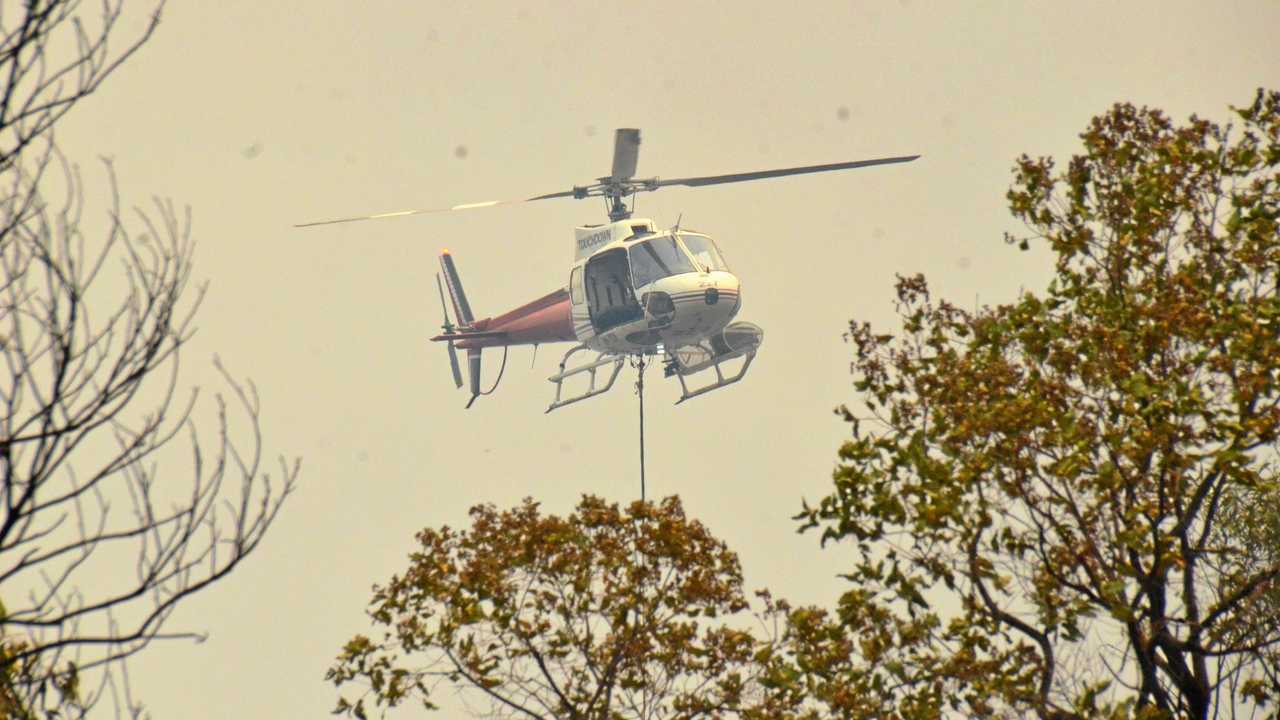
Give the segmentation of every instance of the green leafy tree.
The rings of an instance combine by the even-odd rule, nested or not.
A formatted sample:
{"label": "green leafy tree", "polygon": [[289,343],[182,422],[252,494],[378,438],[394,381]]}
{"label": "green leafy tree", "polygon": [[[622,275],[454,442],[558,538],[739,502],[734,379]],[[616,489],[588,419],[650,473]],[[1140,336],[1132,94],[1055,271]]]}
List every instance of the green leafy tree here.
{"label": "green leafy tree", "polygon": [[432,709],[441,682],[498,717],[596,720],[692,718],[775,718],[784,715],[797,699],[787,664],[772,662],[774,647],[756,634],[774,635],[788,607],[763,595],[766,608],[761,614],[749,613],[737,557],[698,522],[687,519],[676,497],[657,503],[636,502],[624,509],[587,495],[569,517],[545,516],[531,500],[503,513],[488,505],[472,508],[470,530],[428,529],[421,532],[407,571],[375,589],[369,615],[382,632],[380,640],[358,635],[348,642],[327,677],[335,686],[360,688],[339,700],[337,712],[363,718],[373,708],[392,708],[406,701]]}
{"label": "green leafy tree", "polygon": [[1044,244],[1056,256],[1055,275],[1042,293],[1024,293],[1010,304],[967,311],[932,297],[923,277],[900,278],[896,293],[903,330],[896,337],[851,323],[852,369],[866,408],[841,408],[854,437],[842,446],[832,493],[801,516],[823,536],[857,550],[849,589],[834,613],[811,611],[788,631],[794,665],[830,712],[842,717],[935,717],[941,714],[1061,717],[1275,717],[1280,691],[1280,614],[1275,603],[1280,566],[1276,545],[1277,433],[1280,428],[1280,234],[1280,93],[1263,91],[1226,126],[1196,117],[1177,125],[1157,110],[1117,104],[1082,133],[1083,150],[1060,171],[1050,158],[1021,157],[1007,199],[1030,233],[1010,242]]}
{"label": "green leafy tree", "polygon": [[[1240,547],[1246,572],[1280,565],[1280,493],[1272,489],[1270,493],[1254,490],[1241,491],[1224,500],[1224,524],[1217,531],[1219,543],[1236,545]],[[1241,625],[1252,624],[1263,626],[1280,616],[1280,582],[1272,582],[1260,588],[1253,604],[1248,609],[1255,617],[1250,620],[1241,619]],[[1277,689],[1280,684],[1276,669],[1280,667],[1280,647],[1273,646],[1260,652],[1267,660],[1262,670],[1268,673],[1271,686],[1268,695],[1273,703],[1280,695]]]}

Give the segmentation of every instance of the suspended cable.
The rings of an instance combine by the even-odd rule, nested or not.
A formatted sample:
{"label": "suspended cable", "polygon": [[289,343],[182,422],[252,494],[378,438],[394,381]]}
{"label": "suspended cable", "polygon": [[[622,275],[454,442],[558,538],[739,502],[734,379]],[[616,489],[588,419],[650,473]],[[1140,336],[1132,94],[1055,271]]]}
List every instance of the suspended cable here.
{"label": "suspended cable", "polygon": [[638,369],[638,378],[636,386],[639,399],[639,437],[641,502],[645,501],[646,497],[645,472],[645,448],[644,425],[644,372],[647,365],[647,360],[644,354],[639,354],[633,357],[632,365]]}

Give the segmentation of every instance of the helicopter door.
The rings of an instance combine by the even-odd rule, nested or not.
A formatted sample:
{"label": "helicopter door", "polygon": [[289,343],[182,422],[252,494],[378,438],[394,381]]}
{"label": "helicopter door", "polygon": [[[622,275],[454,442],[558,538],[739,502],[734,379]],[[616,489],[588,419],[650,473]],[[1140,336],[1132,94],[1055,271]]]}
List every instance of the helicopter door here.
{"label": "helicopter door", "polygon": [[571,304],[571,314],[575,335],[580,341],[595,335],[590,316],[586,288],[584,281],[584,264],[572,268],[570,275],[569,292]]}
{"label": "helicopter door", "polygon": [[611,328],[643,317],[643,312],[636,299],[631,283],[626,251],[620,248],[600,253],[589,260],[585,267],[584,282],[591,320],[597,333],[602,333]]}

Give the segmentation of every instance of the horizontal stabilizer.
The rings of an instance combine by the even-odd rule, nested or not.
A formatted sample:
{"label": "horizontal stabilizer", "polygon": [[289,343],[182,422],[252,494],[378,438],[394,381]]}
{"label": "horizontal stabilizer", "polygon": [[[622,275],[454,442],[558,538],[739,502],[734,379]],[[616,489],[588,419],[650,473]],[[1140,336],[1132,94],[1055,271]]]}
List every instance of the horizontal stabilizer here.
{"label": "horizontal stabilizer", "polygon": [[460,332],[450,333],[438,335],[429,339],[432,341],[460,341],[474,339],[497,338],[507,337],[509,333],[502,331],[462,331]]}

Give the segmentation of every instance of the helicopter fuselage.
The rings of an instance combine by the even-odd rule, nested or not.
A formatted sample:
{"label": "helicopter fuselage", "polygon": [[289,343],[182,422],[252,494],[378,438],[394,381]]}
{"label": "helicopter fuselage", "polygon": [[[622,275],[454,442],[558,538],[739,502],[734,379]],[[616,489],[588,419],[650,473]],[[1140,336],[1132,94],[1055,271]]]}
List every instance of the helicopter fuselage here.
{"label": "helicopter fuselage", "polygon": [[740,306],[740,284],[736,277],[725,271],[699,271],[666,277],[635,289],[639,313],[632,318],[598,329],[589,316],[575,325],[575,335],[582,344],[595,351],[617,354],[652,354],[664,348],[675,348],[694,343],[720,332],[735,316]]}
{"label": "helicopter fuselage", "polygon": [[605,226],[578,228],[575,240],[577,257],[570,272],[569,297],[575,339],[593,351],[615,354],[649,354],[694,343],[721,332],[737,313],[741,302],[739,280],[729,271],[714,241],[700,233],[675,229],[657,232],[650,220],[630,219]]}
{"label": "helicopter fuselage", "polygon": [[631,219],[606,225],[576,228],[574,263],[570,270],[568,288],[555,291],[501,315],[475,321],[456,342],[461,349],[576,341],[590,350],[610,354],[650,354],[694,344],[720,333],[733,319],[741,306],[740,280],[729,271],[714,241],[702,233],[677,229],[656,231],[651,220]]}

